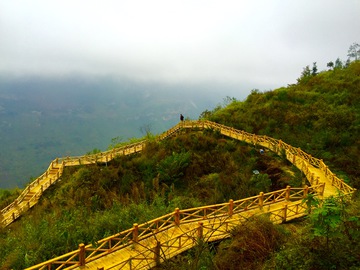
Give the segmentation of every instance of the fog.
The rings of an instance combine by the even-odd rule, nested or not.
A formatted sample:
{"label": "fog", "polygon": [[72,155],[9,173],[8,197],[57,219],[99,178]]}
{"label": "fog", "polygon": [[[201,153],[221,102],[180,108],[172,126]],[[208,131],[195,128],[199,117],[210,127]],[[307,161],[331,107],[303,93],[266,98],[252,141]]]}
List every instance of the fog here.
{"label": "fog", "polygon": [[360,2],[356,0],[303,0],[291,1],[269,0],[247,1],[182,0],[170,1],[161,0],[103,1],[94,0],[86,1],[56,1],[38,0],[28,1],[14,0],[10,1],[0,0],[0,73],[11,75],[65,76],[79,74],[86,76],[109,76],[147,82],[160,82],[173,84],[192,83],[223,83],[237,85],[246,93],[255,88],[266,90],[295,82],[305,66],[317,62],[319,69],[325,69],[327,63],[338,58],[346,60],[348,47],[360,37]]}
{"label": "fog", "polygon": [[348,47],[355,42],[360,42],[360,0],[296,0],[292,1],[274,0],[152,0],[105,0],[67,0],[59,1],[37,0],[0,0],[0,145],[0,188],[22,187],[32,177],[36,177],[44,171],[53,158],[71,155],[82,155],[95,148],[105,150],[113,137],[119,137],[125,140],[132,137],[142,136],[141,128],[145,126],[155,133],[160,133],[178,122],[179,113],[196,120],[204,109],[214,109],[227,95],[243,101],[253,88],[265,91],[295,83],[305,66],[316,63],[320,71],[326,69],[326,64],[337,59],[346,60]]}

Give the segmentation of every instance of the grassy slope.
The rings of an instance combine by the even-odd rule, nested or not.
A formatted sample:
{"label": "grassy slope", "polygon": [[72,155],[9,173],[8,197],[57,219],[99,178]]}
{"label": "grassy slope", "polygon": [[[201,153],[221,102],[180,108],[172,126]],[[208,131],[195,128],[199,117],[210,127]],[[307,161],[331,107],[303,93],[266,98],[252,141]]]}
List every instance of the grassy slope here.
{"label": "grassy slope", "polygon": [[[286,173],[286,164],[271,155],[260,159],[257,150],[243,144],[222,138],[219,134],[197,132],[184,134],[160,144],[152,143],[141,155],[118,158],[109,167],[97,166],[73,168],[66,171],[61,182],[50,189],[42,199],[40,204],[8,229],[0,231],[0,265],[2,269],[19,269],[42,261],[76,247],[81,242],[91,242],[131,226],[133,222],[141,222],[174,209],[225,201],[231,198],[246,197],[264,189],[278,188],[289,183],[299,183],[298,179]],[[233,101],[226,107],[204,112],[209,119],[247,131],[279,138],[312,154],[321,158],[334,169],[341,173],[352,185],[359,187],[358,161],[359,133],[360,63],[354,63],[348,68],[325,72],[299,80],[298,84],[264,93],[254,92],[243,102]],[[253,186],[252,170],[260,168],[262,174],[269,174],[271,182],[265,177],[261,186]],[[302,248],[306,247],[307,240],[300,235],[298,240]]]}
{"label": "grassy slope", "polygon": [[298,84],[263,93],[254,90],[244,102],[234,101],[224,108],[219,107],[212,111],[205,111],[202,115],[214,121],[253,133],[263,134],[280,139],[294,146],[299,147],[310,154],[325,161],[335,172],[356,188],[360,188],[360,173],[358,169],[360,167],[359,150],[360,142],[359,138],[360,130],[360,62],[353,62],[348,68],[325,71],[317,75],[299,79]]}
{"label": "grassy slope", "polygon": [[[0,269],[19,269],[39,263],[77,248],[79,243],[90,243],[131,227],[133,223],[141,223],[172,211],[177,207],[183,209],[203,205],[225,202],[232,198],[237,199],[257,194],[261,191],[275,189],[289,185],[301,185],[301,175],[295,167],[271,153],[260,155],[258,149],[240,142],[224,138],[218,133],[207,130],[203,132],[186,132],[159,143],[151,141],[142,153],[136,155],[119,157],[107,165],[80,166],[66,169],[60,182],[49,188],[37,206],[12,225],[0,231]],[[260,170],[260,176],[253,176],[253,169]]]}

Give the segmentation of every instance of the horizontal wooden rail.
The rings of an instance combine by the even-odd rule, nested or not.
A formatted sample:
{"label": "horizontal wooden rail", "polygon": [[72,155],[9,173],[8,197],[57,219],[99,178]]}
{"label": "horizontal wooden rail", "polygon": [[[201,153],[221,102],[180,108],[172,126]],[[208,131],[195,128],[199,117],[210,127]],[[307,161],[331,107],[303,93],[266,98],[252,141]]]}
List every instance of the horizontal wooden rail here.
{"label": "horizontal wooden rail", "polygon": [[[327,180],[341,192],[347,194],[353,193],[355,189],[351,187],[342,180],[332,173],[322,160],[317,159],[306,153],[299,148],[293,147],[279,140],[266,136],[253,134],[216,123],[208,121],[183,121],[157,137],[159,141],[175,134],[185,128],[215,129],[220,131],[224,135],[256,145],[260,145],[280,154],[284,151],[288,160],[300,169],[305,175],[311,185],[319,183],[319,178],[315,178],[309,167],[319,168],[324,173]],[[0,225],[4,227],[8,225],[21,215],[21,213],[36,204],[41,195],[48,187],[59,179],[65,166],[71,166],[91,164],[98,162],[108,162],[118,155],[126,155],[142,151],[146,144],[146,140],[140,142],[124,146],[96,154],[71,157],[58,158],[51,162],[49,167],[45,173],[40,176],[25,188],[18,198],[8,206],[1,210],[0,217]],[[18,207],[29,194],[32,194],[32,198],[26,204],[26,206]],[[30,192],[35,189],[35,193]],[[7,214],[12,211],[11,215]]]}
{"label": "horizontal wooden rail", "polygon": [[[40,265],[47,267],[60,264],[59,269],[71,265],[69,269],[90,262],[115,251],[169,229],[180,224],[199,222],[206,220],[232,216],[256,209],[262,209],[266,206],[273,217],[274,221],[280,220],[285,221],[287,217],[298,216],[303,209],[300,202],[307,194],[312,193],[320,197],[324,196],[326,187],[330,185],[336,187],[342,194],[351,194],[356,190],[348,185],[329,170],[322,160],[315,158],[298,148],[293,147],[279,140],[266,136],[252,134],[216,123],[208,121],[183,121],[156,138],[160,141],[176,134],[185,129],[211,129],[218,130],[222,135],[266,148],[278,154],[285,154],[286,158],[302,171],[310,183],[310,187],[296,188],[289,188],[267,193],[261,193],[256,196],[227,203],[182,210],[177,209],[172,213],[140,225],[135,224],[133,228],[102,240],[98,241],[98,246],[82,245],[78,250],[46,262]],[[64,167],[108,162],[117,156],[138,153],[144,149],[147,141],[143,141],[131,144],[96,154],[72,157],[58,158],[51,162],[47,171],[29,184],[15,201],[0,212],[0,224],[5,227],[12,222],[28,209],[35,205],[45,190],[61,177]],[[281,213],[271,210],[270,205],[283,202],[287,208],[282,208]],[[28,269],[46,269],[37,267]],[[336,195],[333,190],[330,195]],[[296,204],[291,203],[298,200]]]}
{"label": "horizontal wooden rail", "polygon": [[[303,200],[309,193],[321,196],[316,190],[322,190],[324,183],[317,186],[300,188],[292,188],[289,186],[284,189],[266,193],[260,193],[259,195],[235,201],[231,200],[226,203],[211,205],[181,210],[177,209],[170,213],[141,224],[134,224],[133,228],[127,230],[100,240],[93,246],[92,244],[79,246],[79,249],[68,253],[27,269],[45,269],[46,267],[55,266],[59,269],[71,269],[76,268],[81,264],[78,258],[85,257],[84,262],[88,263],[118,250],[140,242],[159,234],[163,233],[174,227],[184,224],[194,224],[206,220],[213,220],[216,222],[235,222],[231,220],[242,214],[256,210],[260,210],[258,214],[270,213],[273,221],[278,222],[282,222],[287,220],[304,212],[299,212],[305,208],[298,205],[304,205]],[[271,205],[285,203],[290,205],[284,218],[284,208],[275,210],[271,209]],[[291,200],[297,200],[294,204]]]}

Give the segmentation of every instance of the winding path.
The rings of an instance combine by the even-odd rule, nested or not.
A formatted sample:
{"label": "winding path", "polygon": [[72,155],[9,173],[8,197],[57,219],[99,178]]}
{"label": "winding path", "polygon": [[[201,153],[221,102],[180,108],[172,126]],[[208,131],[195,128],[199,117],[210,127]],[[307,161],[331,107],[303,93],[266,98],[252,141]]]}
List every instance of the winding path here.
{"label": "winding path", "polygon": [[[256,196],[235,201],[231,200],[226,203],[206,206],[184,210],[176,209],[171,213],[139,225],[135,224],[132,228],[109,237],[99,240],[95,246],[80,244],[78,249],[27,269],[148,269],[196,245],[199,240],[210,242],[228,237],[231,229],[247,220],[251,216],[267,213],[273,222],[280,223],[306,215],[307,208],[303,200],[310,193],[321,198],[342,194],[352,194],[355,190],[330,171],[323,161],[313,157],[299,149],[271,137],[256,135],[208,121],[183,121],[159,136],[159,141],[174,135],[184,129],[213,129],[228,137],[266,148],[278,154],[284,153],[287,159],[303,172],[310,184],[301,188],[293,188],[289,186],[285,189],[267,193],[261,193]],[[127,155],[139,152],[145,147],[146,141],[140,142],[93,155],[56,159],[50,163],[48,170],[29,185],[15,201],[7,207],[1,210],[0,221],[3,227],[7,226],[16,220],[19,216],[37,203],[44,191],[61,177],[64,167],[91,164],[98,162],[108,162],[118,155]]]}

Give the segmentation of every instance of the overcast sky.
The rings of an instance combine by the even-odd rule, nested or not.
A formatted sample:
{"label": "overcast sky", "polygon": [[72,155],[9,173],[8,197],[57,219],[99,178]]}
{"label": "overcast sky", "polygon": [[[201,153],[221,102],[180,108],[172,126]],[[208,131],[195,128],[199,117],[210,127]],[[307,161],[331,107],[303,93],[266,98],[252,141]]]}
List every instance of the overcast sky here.
{"label": "overcast sky", "polygon": [[360,43],[360,0],[186,0],[83,0],[0,0],[0,74],[60,76],[78,74],[87,75],[110,75],[138,80],[174,83],[199,83],[206,82],[231,83],[235,85],[246,85],[251,88],[270,89],[296,82],[304,66],[317,62],[319,69],[325,69],[327,61],[335,61],[337,57],[346,60],[348,47],[355,42]]}

